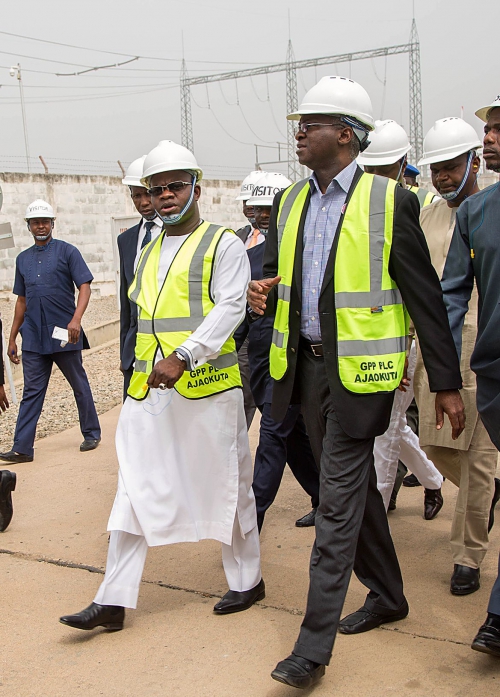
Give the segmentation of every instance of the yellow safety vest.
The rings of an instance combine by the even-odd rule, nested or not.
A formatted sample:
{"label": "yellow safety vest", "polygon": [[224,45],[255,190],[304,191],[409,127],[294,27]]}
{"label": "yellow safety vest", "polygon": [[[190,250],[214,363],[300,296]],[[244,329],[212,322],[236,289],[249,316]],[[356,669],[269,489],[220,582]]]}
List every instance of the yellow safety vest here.
{"label": "yellow safety vest", "polygon": [[[177,348],[198,328],[215,304],[211,295],[210,286],[217,246],[226,228],[204,222],[198,228],[186,237],[174,258],[161,288],[158,287],[158,272],[164,232],[154,241],[145,247],[140,258],[134,279],[129,289],[129,298],[138,305],[138,328],[136,341],[134,370],[127,394],[137,400],[144,400],[150,392],[146,382],[152,370],[158,349],[163,357],[167,357]],[[175,385],[175,389],[183,396],[190,399],[204,398],[242,385],[234,340],[231,335],[222,347],[219,357],[191,371],[186,370]]]}
{"label": "yellow safety vest", "polygon": [[410,186],[409,190],[416,194],[420,204],[421,208],[428,205],[433,202],[433,200],[437,197],[434,193],[427,190],[427,189],[416,186]]}
{"label": "yellow safety vest", "polygon": [[[346,209],[339,236],[335,260],[334,285],[334,302],[336,311],[338,368],[341,382],[348,391],[358,393],[388,392],[397,388],[403,375],[408,331],[408,317],[399,291],[388,270],[393,233],[396,181],[386,178],[364,173],[358,182]],[[271,376],[276,380],[282,380],[288,369],[287,349],[289,334],[290,297],[296,246],[300,220],[310,189],[309,180],[304,180],[289,187],[282,196],[278,213],[278,275],[282,277],[278,287],[278,298],[270,357]]]}

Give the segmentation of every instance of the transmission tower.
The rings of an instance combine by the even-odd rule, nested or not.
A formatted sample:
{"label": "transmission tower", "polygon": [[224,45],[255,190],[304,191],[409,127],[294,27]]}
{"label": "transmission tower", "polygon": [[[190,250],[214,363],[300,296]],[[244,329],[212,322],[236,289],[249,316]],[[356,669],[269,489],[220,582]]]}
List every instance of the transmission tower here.
{"label": "transmission tower", "polygon": [[181,113],[181,144],[192,152],[194,148],[193,133],[191,107],[191,96],[189,83],[189,79],[186,66],[186,63],[183,57],[181,71],[180,93]]}
{"label": "transmission tower", "polygon": [[420,63],[420,47],[418,33],[415,19],[413,17],[410,38],[409,49],[409,95],[410,141],[414,147],[415,163],[422,157],[423,149],[423,127],[422,104],[421,72]]}
{"label": "transmission tower", "polygon": [[[415,19],[413,19],[410,43],[356,52],[295,61],[291,41],[289,41],[286,62],[240,70],[195,77],[188,77],[184,60],[181,76],[181,131],[184,144],[193,143],[190,92],[190,86],[281,72],[285,72],[287,81],[287,114],[296,111],[298,104],[296,71],[300,69],[382,57],[401,54],[409,54],[409,97],[410,139],[415,149],[415,157],[417,162],[423,149],[422,105],[420,63],[420,48]],[[288,170],[290,179],[296,180],[302,176],[300,166],[296,160],[294,131],[293,126],[289,121],[287,134]]]}
{"label": "transmission tower", "polygon": [[[288,46],[286,64],[286,105],[288,114],[295,112],[298,108],[297,75],[295,64],[295,58],[291,39],[289,39]],[[301,178],[300,166],[296,158],[295,145],[295,123],[292,121],[287,121],[287,140],[288,162],[288,177],[294,182]]]}

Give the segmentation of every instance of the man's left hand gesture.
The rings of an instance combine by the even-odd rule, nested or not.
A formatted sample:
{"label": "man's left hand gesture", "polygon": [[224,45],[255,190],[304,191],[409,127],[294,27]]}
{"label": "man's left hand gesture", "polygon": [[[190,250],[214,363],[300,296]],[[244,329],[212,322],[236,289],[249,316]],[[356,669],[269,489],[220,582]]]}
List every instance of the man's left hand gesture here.
{"label": "man's left hand gesture", "polygon": [[447,390],[437,392],[435,401],[436,419],[436,429],[440,431],[444,423],[444,412],[448,415],[452,429],[452,439],[456,440],[464,430],[466,417],[464,404],[461,396],[459,390]]}
{"label": "man's left hand gesture", "polygon": [[173,352],[171,355],[157,362],[149,376],[147,383],[151,388],[159,388],[161,384],[171,389],[180,378],[186,368],[186,363],[178,358]]}
{"label": "man's left hand gesture", "polygon": [[81,330],[81,321],[73,317],[71,321],[67,326],[68,334],[68,339],[69,343],[74,344],[78,342]]}

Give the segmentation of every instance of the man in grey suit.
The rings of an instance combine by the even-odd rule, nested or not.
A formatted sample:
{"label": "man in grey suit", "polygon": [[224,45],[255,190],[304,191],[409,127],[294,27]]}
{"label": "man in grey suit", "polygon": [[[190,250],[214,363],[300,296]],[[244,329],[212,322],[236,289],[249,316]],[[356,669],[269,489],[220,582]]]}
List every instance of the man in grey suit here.
{"label": "man in grey suit", "polygon": [[142,219],[139,223],[120,234],[117,239],[120,263],[120,369],[124,378],[124,400],[126,396],[133,369],[137,328],[137,311],[135,303],[129,300],[128,289],[133,280],[141,249],[152,240],[157,238],[162,228],[146,188],[140,183],[145,156],[137,159],[130,164],[122,183],[129,186],[131,198]]}

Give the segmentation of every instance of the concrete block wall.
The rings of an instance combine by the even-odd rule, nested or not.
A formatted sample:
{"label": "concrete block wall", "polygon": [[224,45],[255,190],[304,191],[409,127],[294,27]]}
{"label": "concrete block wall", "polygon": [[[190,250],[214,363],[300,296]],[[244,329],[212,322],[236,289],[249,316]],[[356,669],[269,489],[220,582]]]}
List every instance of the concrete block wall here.
{"label": "concrete block wall", "polygon": [[[46,200],[53,206],[56,216],[55,236],[78,247],[94,275],[93,291],[98,295],[115,294],[115,274],[111,225],[111,217],[136,214],[127,188],[118,177],[107,176],[26,174],[22,173],[0,173],[0,185],[3,191],[4,201],[0,216],[0,222],[11,222],[16,248],[0,250],[0,297],[9,296],[12,290],[15,270],[15,259],[18,253],[30,246],[33,242],[24,220],[25,211],[28,204],[38,198]],[[232,227],[239,227],[246,222],[241,211],[241,202],[234,201],[239,191],[239,182],[222,180],[207,180],[202,182],[201,215],[205,219]]]}

